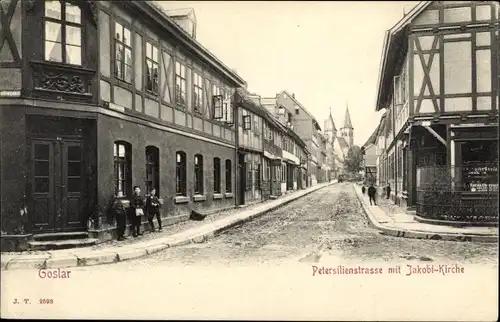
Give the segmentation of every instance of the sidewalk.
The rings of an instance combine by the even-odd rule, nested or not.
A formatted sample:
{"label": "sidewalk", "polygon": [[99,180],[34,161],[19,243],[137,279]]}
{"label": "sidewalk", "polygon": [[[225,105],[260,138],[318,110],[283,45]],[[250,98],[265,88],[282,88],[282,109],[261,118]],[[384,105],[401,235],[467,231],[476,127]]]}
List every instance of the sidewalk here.
{"label": "sidewalk", "polygon": [[173,235],[169,226],[165,227],[166,234],[149,234],[137,239],[132,239],[119,243],[113,241],[90,247],[36,252],[32,255],[28,252],[1,254],[1,270],[53,268],[64,268],[82,266],[88,266],[111,263],[142,257],[171,247],[185,245],[191,243],[200,243],[220,232],[255,218],[315,191],[335,183],[336,181],[330,183],[318,184],[305,190],[301,190],[282,196],[275,200],[271,200],[239,209],[215,220],[209,220],[218,215],[210,215],[202,222],[189,221],[181,227],[188,228],[183,230],[173,229]]}
{"label": "sidewalk", "polygon": [[412,215],[405,213],[402,209],[385,199],[381,200],[377,199],[377,206],[370,206],[368,195],[363,195],[360,186],[355,185],[354,189],[364,211],[373,225],[384,234],[399,237],[439,240],[457,241],[494,242],[498,242],[498,227],[468,227],[460,228],[441,225],[436,225],[417,222]]}

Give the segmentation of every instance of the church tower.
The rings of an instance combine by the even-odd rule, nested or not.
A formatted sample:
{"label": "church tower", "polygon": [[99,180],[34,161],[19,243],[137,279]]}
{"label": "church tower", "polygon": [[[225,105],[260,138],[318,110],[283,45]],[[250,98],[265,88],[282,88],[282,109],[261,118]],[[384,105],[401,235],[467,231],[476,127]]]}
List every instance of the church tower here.
{"label": "church tower", "polygon": [[331,107],[330,109],[330,113],[328,117],[324,122],[324,132],[327,137],[330,144],[333,144],[337,136],[337,131],[331,112]]}
{"label": "church tower", "polygon": [[347,104],[346,111],[344,121],[342,128],[340,128],[340,136],[345,138],[346,142],[348,142],[350,148],[351,147],[353,146],[353,142],[354,128],[353,128],[350,116],[349,110]]}

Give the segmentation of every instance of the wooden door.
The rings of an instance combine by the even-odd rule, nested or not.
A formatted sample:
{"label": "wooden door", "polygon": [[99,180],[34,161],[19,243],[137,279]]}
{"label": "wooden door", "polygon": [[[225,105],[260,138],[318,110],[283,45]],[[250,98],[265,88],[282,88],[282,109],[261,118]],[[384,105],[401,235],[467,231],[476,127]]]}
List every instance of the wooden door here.
{"label": "wooden door", "polygon": [[62,141],[61,144],[61,179],[61,193],[59,201],[60,207],[60,215],[61,219],[59,225],[59,230],[64,231],[70,231],[80,229],[85,227],[83,220],[85,183],[84,148],[83,142],[79,141]]}
{"label": "wooden door", "polygon": [[85,224],[83,219],[84,205],[83,200],[85,188],[84,146],[82,141],[63,140],[59,138],[55,140],[32,140],[32,206],[34,233],[41,233],[71,231],[85,229]]}
{"label": "wooden door", "polygon": [[32,178],[31,183],[32,201],[32,205],[29,210],[31,213],[33,224],[33,228],[34,232],[53,232],[55,224],[56,213],[55,194],[56,183],[55,182],[55,147],[53,141],[37,140],[32,142],[31,156],[32,164]]}

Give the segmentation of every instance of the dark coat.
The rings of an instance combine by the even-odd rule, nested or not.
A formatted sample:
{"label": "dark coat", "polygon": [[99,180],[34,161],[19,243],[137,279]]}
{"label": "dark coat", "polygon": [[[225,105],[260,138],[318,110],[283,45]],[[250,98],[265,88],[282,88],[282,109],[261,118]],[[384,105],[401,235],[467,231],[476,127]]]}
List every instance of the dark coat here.
{"label": "dark coat", "polygon": [[145,205],[144,199],[142,196],[138,195],[134,195],[130,203],[131,208],[136,209],[144,209]]}
{"label": "dark coat", "polygon": [[126,212],[126,210],[121,200],[117,199],[113,201],[112,206],[111,208],[114,215],[124,215]]}
{"label": "dark coat", "polygon": [[371,196],[375,196],[376,192],[376,191],[375,187],[371,186],[368,188],[368,195]]}
{"label": "dark coat", "polygon": [[161,206],[158,196],[154,195],[156,196],[148,196],[146,200],[146,208],[148,212],[157,212]]}

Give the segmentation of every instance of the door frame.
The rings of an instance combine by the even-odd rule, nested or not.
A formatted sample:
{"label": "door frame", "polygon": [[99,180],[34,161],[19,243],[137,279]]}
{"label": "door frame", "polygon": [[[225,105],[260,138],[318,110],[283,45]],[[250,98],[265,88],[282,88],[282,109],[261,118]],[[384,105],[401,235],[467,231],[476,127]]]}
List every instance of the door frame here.
{"label": "door frame", "polygon": [[[34,187],[35,177],[34,150],[35,146],[38,142],[48,144],[51,146],[49,153],[50,162],[49,167],[49,177],[50,209],[53,214],[47,214],[47,221],[48,225],[37,226],[34,220],[32,210],[27,213],[31,215],[32,231],[35,233],[55,233],[77,231],[82,231],[86,230],[85,218],[83,218],[84,213],[90,211],[88,199],[90,173],[87,171],[90,160],[85,152],[88,142],[82,136],[74,136],[63,135],[54,137],[40,136],[30,136],[27,151],[29,154],[29,167],[28,184],[29,208],[34,210],[35,204],[35,192]],[[80,208],[80,223],[76,225],[72,226],[69,221],[68,206],[68,199],[71,194],[68,190],[68,157],[67,148],[68,144],[72,144],[76,143],[80,145],[82,150],[81,159],[81,172],[80,180],[81,188],[79,194],[83,204]],[[63,216],[63,223],[59,224],[61,218]]]}

